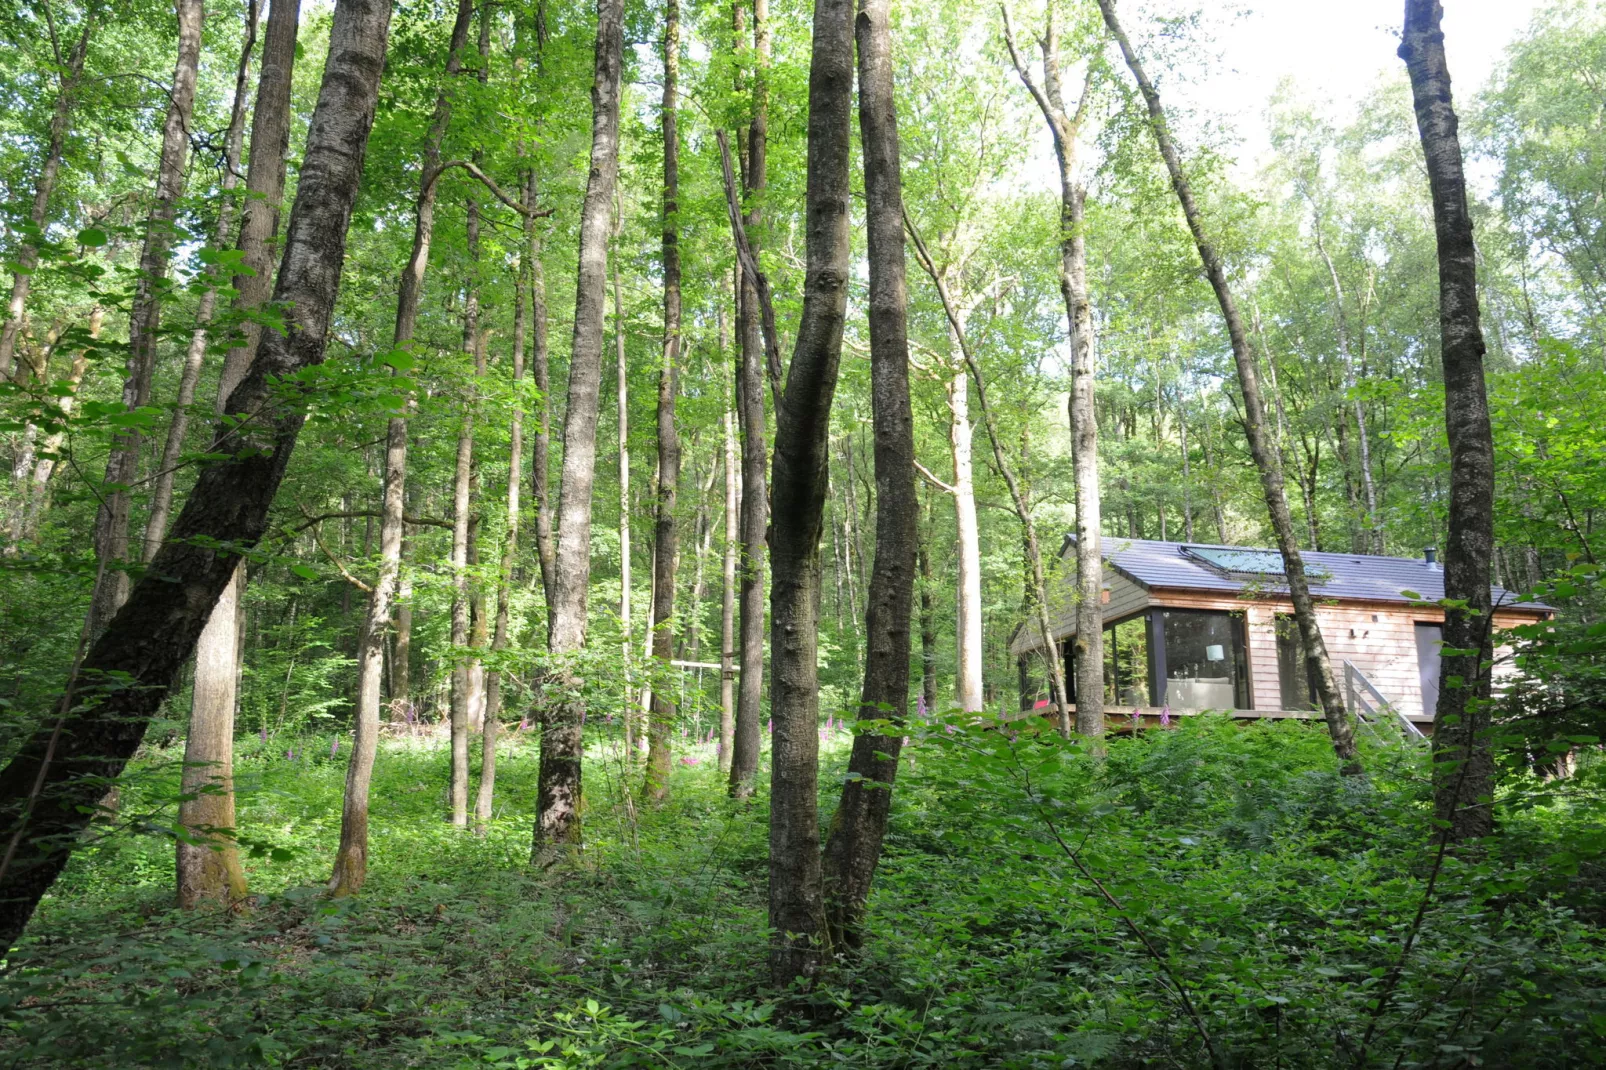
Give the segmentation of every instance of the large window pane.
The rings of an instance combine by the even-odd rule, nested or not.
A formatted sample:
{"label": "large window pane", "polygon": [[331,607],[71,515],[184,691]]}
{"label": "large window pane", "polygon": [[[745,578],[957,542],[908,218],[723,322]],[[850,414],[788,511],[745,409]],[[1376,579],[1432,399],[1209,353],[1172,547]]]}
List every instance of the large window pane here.
{"label": "large window pane", "polygon": [[1315,710],[1315,690],[1310,678],[1296,621],[1290,615],[1277,615],[1275,619],[1281,708],[1287,710]]}
{"label": "large window pane", "polygon": [[1187,709],[1234,709],[1247,707],[1247,675],[1244,669],[1241,622],[1235,615],[1223,612],[1162,610],[1165,655],[1165,702],[1172,707]]}
{"label": "large window pane", "polygon": [[1105,630],[1105,699],[1108,704],[1130,707],[1153,705],[1149,692],[1150,668],[1145,617],[1138,617],[1115,625]]}

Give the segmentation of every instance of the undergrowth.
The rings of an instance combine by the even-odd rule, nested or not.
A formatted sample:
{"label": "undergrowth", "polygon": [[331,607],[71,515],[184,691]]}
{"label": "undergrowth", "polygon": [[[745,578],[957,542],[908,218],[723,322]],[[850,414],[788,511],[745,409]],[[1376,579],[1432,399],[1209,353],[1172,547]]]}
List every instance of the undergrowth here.
{"label": "undergrowth", "polygon": [[[321,890],[337,832],[345,756],[331,737],[249,742],[239,760],[240,823],[255,900],[236,914],[171,909],[173,751],[146,753],[119,803],[124,822],[75,858],[0,981],[0,1055],[10,1066],[161,1067],[1123,1067],[1209,1065],[1202,1030],[1232,1067],[1568,1067],[1606,1064],[1606,833],[1595,801],[1603,772],[1588,762],[1568,789],[1531,803],[1533,784],[1510,782],[1497,838],[1447,861],[1396,990],[1363,1052],[1376,998],[1418,909],[1433,848],[1421,751],[1374,745],[1367,779],[1338,777],[1325,736],[1310,727],[1194,719],[1176,729],[1111,740],[1102,758],[1034,730],[941,728],[918,732],[901,770],[863,953],[831,962],[812,990],[777,994],[765,979],[766,809],[730,803],[707,748],[687,751],[667,807],[631,816],[617,752],[594,746],[588,767],[587,851],[576,863],[541,872],[528,867],[536,747],[516,737],[498,763],[497,815],[482,837],[444,824],[445,751],[425,738],[389,741],[375,770],[371,882],[358,898],[331,901]],[[821,778],[826,820],[844,771],[847,735],[829,738]]]}

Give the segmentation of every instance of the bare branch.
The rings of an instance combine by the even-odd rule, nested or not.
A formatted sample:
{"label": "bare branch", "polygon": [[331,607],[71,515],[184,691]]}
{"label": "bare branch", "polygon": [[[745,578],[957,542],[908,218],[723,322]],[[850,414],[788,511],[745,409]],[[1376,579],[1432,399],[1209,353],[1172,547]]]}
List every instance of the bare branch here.
{"label": "bare branch", "polygon": [[742,269],[753,279],[759,298],[768,372],[775,406],[779,411],[783,393],[781,359],[771,292],[767,277],[760,268],[752,251],[741,216],[741,212],[731,160],[727,133],[720,128],[715,134],[720,150],[727,210]]}

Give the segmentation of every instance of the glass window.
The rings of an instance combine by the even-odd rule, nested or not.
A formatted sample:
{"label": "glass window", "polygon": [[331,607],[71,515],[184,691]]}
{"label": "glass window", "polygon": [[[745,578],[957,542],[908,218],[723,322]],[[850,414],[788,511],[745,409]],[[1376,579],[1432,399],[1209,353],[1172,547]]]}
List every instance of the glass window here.
{"label": "glass window", "polygon": [[1280,694],[1280,708],[1286,710],[1311,710],[1316,708],[1314,683],[1310,678],[1296,621],[1291,615],[1277,615],[1275,619],[1276,641]]}
{"label": "glass window", "polygon": [[1152,707],[1149,693],[1150,663],[1147,636],[1147,618],[1141,616],[1127,620],[1105,629],[1105,663],[1104,667],[1105,699],[1108,704],[1129,707]]}
{"label": "glass window", "polygon": [[1223,612],[1176,610],[1159,610],[1163,622],[1165,687],[1163,700],[1170,706],[1185,709],[1239,709],[1248,707],[1247,682],[1240,615]]}

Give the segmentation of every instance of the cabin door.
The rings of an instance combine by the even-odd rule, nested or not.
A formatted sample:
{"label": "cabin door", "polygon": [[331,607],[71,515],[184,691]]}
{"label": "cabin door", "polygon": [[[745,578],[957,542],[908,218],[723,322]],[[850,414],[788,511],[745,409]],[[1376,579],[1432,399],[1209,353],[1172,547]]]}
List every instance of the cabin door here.
{"label": "cabin door", "polygon": [[1438,623],[1417,622],[1414,628],[1424,715],[1431,717],[1435,714],[1439,691],[1442,636],[1442,625]]}

